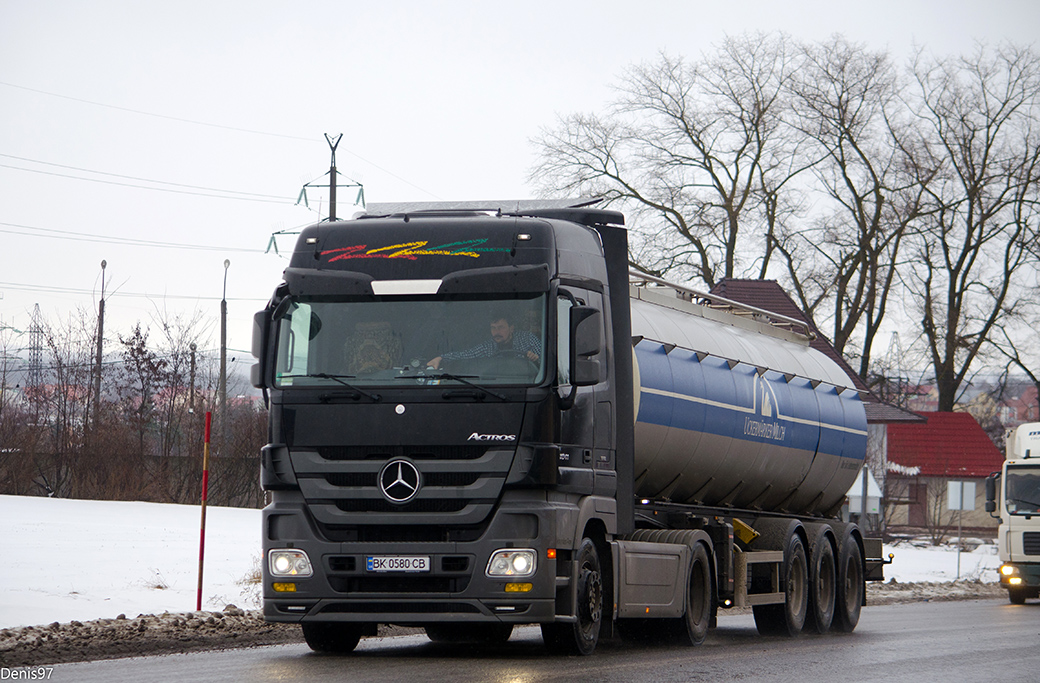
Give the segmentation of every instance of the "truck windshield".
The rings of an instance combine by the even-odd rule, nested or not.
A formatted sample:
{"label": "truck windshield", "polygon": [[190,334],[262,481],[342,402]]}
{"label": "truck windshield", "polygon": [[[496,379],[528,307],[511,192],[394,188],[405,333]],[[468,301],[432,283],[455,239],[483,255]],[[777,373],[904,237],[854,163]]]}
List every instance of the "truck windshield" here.
{"label": "truck windshield", "polygon": [[401,386],[420,384],[530,385],[540,382],[545,374],[546,294],[535,294],[498,298],[485,296],[439,300],[423,297],[382,300],[340,300],[297,298],[282,303],[276,310],[277,338],[275,385],[279,387],[335,386],[346,381],[353,386]]}
{"label": "truck windshield", "polygon": [[1035,514],[1040,513],[1040,465],[1036,466],[1009,466],[1007,470],[1006,493],[1006,507],[1009,514]]}

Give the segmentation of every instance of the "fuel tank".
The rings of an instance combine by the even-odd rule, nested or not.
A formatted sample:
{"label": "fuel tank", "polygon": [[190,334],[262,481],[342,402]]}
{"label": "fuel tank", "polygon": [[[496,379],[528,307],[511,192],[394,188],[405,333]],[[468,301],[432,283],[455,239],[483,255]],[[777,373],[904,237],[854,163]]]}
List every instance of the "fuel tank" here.
{"label": "fuel tank", "polygon": [[812,515],[834,515],[864,462],[867,434],[864,405],[849,377],[832,359],[810,347],[807,334],[781,327],[753,310],[722,310],[685,300],[661,288],[631,287],[635,401],[635,490],[638,497],[691,504]]}

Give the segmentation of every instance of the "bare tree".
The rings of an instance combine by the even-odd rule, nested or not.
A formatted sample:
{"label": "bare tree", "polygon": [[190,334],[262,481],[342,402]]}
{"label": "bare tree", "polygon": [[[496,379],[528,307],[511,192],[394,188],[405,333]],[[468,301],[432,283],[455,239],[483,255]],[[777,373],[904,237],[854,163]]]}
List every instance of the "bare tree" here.
{"label": "bare tree", "polygon": [[544,194],[598,195],[625,207],[631,221],[632,265],[658,276],[674,270],[698,278],[711,288],[721,277],[750,274],[760,277],[766,271],[775,239],[771,234],[796,202],[785,202],[782,193],[800,169],[795,166],[794,142],[783,119],[786,105],[782,92],[792,73],[786,36],[753,35],[726,39],[714,54],[694,63],[662,55],[657,62],[631,68],[621,80],[617,99],[606,116],[572,115],[534,141],[542,157],[530,176]]}
{"label": "bare tree", "polygon": [[927,211],[920,218],[914,240],[914,268],[903,277],[921,314],[923,339],[929,350],[938,390],[940,411],[952,411],[965,378],[991,338],[996,325],[1021,313],[1022,298],[1016,284],[1025,268],[1037,269],[1030,253],[1040,235],[1040,131],[1037,127],[1040,110],[1040,60],[1031,50],[1004,45],[993,51],[980,46],[972,56],[956,59],[933,59],[919,53],[912,67],[918,96],[910,103],[917,120],[918,137],[905,143],[909,166],[925,188]]}
{"label": "bare tree", "polygon": [[[891,118],[899,88],[895,73],[886,52],[872,52],[837,35],[827,43],[802,45],[800,66],[789,83],[795,114],[791,119],[807,142],[817,189],[827,197],[824,211],[808,227],[795,234],[788,248],[780,248],[787,261],[789,278],[804,310],[812,312],[827,298],[832,342],[839,353],[844,353],[857,330],[862,332],[859,375],[866,380],[870,367],[872,346],[886,315],[892,287],[903,257],[901,248],[908,224],[917,218],[920,208],[920,186],[904,169]],[[811,253],[812,267],[806,267],[806,258],[795,260],[789,248],[796,246]]]}

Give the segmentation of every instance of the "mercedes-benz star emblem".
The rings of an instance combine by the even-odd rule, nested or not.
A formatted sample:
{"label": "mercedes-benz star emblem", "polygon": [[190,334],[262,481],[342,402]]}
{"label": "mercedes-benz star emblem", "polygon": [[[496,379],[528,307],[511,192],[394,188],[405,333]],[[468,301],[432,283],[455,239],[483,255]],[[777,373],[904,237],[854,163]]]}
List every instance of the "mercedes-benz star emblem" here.
{"label": "mercedes-benz star emblem", "polygon": [[379,487],[384,496],[391,502],[401,504],[408,502],[419,492],[421,480],[420,474],[415,466],[407,460],[397,459],[387,463],[381,471],[379,477]]}

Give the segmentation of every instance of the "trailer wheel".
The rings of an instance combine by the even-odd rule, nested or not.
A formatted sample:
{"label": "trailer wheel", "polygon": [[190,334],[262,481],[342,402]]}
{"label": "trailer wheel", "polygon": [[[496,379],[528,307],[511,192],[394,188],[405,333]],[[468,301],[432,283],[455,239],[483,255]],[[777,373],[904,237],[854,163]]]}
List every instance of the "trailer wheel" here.
{"label": "trailer wheel", "polygon": [[433,642],[459,644],[466,643],[486,645],[501,644],[509,640],[513,630],[513,625],[500,623],[486,624],[469,624],[436,623],[425,625],[426,634]]}
{"label": "trailer wheel", "polygon": [[857,626],[865,594],[865,579],[861,551],[856,538],[850,534],[846,534],[842,543],[838,561],[837,602],[834,621],[834,629],[847,633],[852,632]]}
{"label": "trailer wheel", "polygon": [[541,630],[544,643],[549,650],[558,654],[567,654],[590,655],[596,647],[602,622],[604,598],[604,584],[598,552],[592,539],[584,538],[576,555],[577,569],[577,599],[576,620],[572,623],[561,623],[541,624]]}
{"label": "trailer wheel", "polygon": [[821,635],[831,630],[836,608],[837,594],[837,580],[836,559],[828,527],[824,526],[818,532],[810,554],[810,584],[809,609],[806,626]]}
{"label": "trailer wheel", "polygon": [[332,654],[348,654],[354,651],[358,644],[362,635],[363,625],[355,623],[333,622],[306,622],[301,624],[303,635],[309,647],[316,652]]}
{"label": "trailer wheel", "polygon": [[791,533],[784,552],[784,563],[780,577],[785,596],[785,602],[781,604],[761,605],[753,606],[753,613],[758,631],[763,635],[786,635],[792,637],[796,636],[803,630],[808,609],[809,585],[809,575],[805,548],[801,538],[797,533]]}

